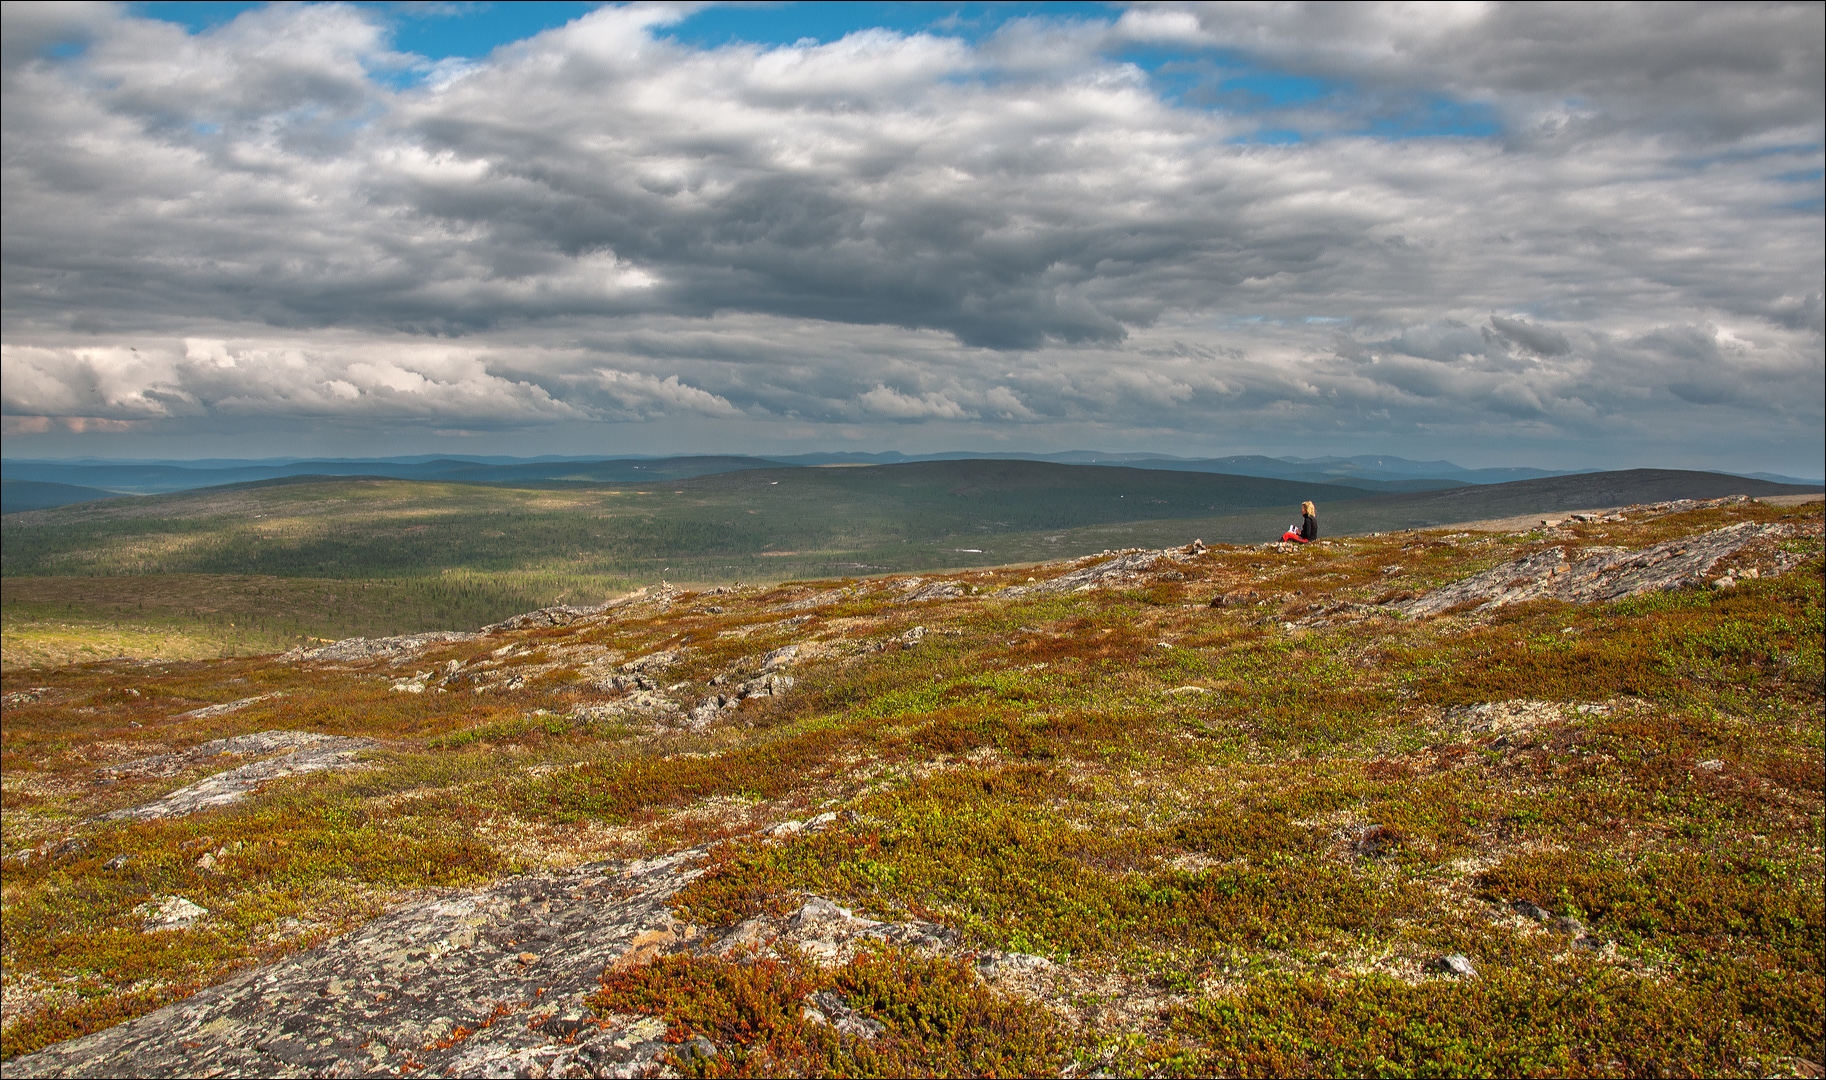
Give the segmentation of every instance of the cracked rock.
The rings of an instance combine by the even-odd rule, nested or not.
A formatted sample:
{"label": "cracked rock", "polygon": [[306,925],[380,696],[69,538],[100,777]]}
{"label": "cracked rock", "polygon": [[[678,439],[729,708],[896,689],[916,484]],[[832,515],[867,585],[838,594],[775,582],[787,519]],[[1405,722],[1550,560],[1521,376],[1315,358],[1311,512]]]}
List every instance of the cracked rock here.
{"label": "cracked rock", "polygon": [[102,815],[98,820],[149,820],[192,813],[203,809],[229,805],[244,799],[266,781],[320,771],[359,768],[355,755],[376,745],[373,740],[305,732],[268,731],[213,741],[180,753],[161,755],[105,771],[105,780],[125,775],[169,776],[196,762],[226,754],[258,754],[285,751],[278,756],[252,762],[209,776],[151,803]]}
{"label": "cracked rock", "polygon": [[1644,593],[1701,584],[1715,563],[1757,541],[1785,538],[1793,532],[1787,525],[1744,522],[1697,536],[1673,540],[1641,550],[1593,549],[1570,561],[1563,548],[1549,548],[1390,607],[1416,617],[1437,614],[1451,608],[1475,603],[1482,610],[1533,599],[1548,598],[1577,603],[1609,602]]}

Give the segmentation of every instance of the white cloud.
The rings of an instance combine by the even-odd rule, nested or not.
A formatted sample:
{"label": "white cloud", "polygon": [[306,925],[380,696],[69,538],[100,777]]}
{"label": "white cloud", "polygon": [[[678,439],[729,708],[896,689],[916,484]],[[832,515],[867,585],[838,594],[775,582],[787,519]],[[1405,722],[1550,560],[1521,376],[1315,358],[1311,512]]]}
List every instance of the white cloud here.
{"label": "white cloud", "polygon": [[[1331,437],[1365,449],[1423,436],[1653,457],[1675,439],[1695,454],[1741,446],[1747,416],[1788,442],[1816,440],[1822,421],[1820,6],[1632,8],[1237,5],[1142,5],[1106,19],[1018,19],[976,46],[949,37],[866,31],[826,44],[693,50],[660,36],[688,6],[612,6],[401,91],[387,77],[421,61],[393,52],[371,11],[339,5],[261,8],[200,36],[110,6],[7,8],[0,252],[6,412],[197,429],[259,417],[312,417],[474,432],[538,425],[702,419],[771,430],[982,433],[1086,445],[1107,437],[1218,450],[1229,440]],[[1143,43],[1200,43],[1351,91],[1276,112],[1172,104],[1144,71],[1103,51]],[[1434,102],[1486,108],[1504,127],[1491,138],[1327,137],[1281,146],[1232,142],[1270,123],[1342,132]],[[75,59],[46,58],[45,42],[86,40]]]}

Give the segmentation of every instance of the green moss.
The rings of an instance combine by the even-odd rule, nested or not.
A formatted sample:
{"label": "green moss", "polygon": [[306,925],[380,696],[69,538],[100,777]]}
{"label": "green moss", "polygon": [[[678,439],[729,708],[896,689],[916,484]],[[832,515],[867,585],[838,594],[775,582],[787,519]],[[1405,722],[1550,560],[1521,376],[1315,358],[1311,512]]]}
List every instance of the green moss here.
{"label": "green moss", "polygon": [[1818,1054],[1818,1023],[1797,1024],[1820,1004],[1818,976],[1798,986],[1754,970],[1724,965],[1704,968],[1673,984],[1598,966],[1572,964],[1549,970],[1513,972],[1486,969],[1479,979],[1406,984],[1384,976],[1268,980],[1233,996],[1200,1003],[1179,1013],[1173,1030],[1199,1047],[1173,1064],[1181,1075],[1260,1076],[1665,1076],[1766,1075],[1798,1050]]}

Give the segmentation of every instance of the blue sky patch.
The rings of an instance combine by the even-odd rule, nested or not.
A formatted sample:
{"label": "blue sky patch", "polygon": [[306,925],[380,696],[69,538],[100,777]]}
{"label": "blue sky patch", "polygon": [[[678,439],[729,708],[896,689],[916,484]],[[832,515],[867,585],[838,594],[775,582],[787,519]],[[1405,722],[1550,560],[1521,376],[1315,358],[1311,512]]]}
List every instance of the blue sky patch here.
{"label": "blue sky patch", "polygon": [[[1496,113],[1489,106],[1439,99],[1394,103],[1361,100],[1349,84],[1264,67],[1239,52],[1198,47],[1153,46],[1124,49],[1109,58],[1145,70],[1156,91],[1172,105],[1261,118],[1261,129],[1230,141],[1247,144],[1289,144],[1337,133],[1395,139],[1438,137],[1492,137],[1502,130]],[[764,3],[708,7],[654,33],[690,48],[713,49],[739,43],[778,48],[809,39],[824,44],[860,30],[878,28],[902,34],[931,33],[977,43],[1017,19],[1112,21],[1120,15],[1120,5],[1098,2],[959,2],[917,3],[884,0],[858,3]],[[394,49],[434,61],[481,58],[501,46],[565,24],[602,5],[570,0],[563,2],[416,4],[373,2],[354,4],[377,14],[390,28]],[[134,6],[141,15],[183,25],[194,34],[211,30],[262,4],[232,0],[198,0],[189,3],[147,2]],[[425,77],[423,71],[374,71],[372,76],[400,89]],[[1314,109],[1328,121],[1320,129],[1310,128]]]}

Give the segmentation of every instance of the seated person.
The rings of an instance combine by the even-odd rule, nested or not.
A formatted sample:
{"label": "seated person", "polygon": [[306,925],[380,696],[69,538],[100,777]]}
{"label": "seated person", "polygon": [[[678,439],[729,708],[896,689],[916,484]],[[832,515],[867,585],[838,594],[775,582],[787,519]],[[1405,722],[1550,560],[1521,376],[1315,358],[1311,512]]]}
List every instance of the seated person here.
{"label": "seated person", "polygon": [[1301,504],[1302,522],[1297,530],[1291,529],[1284,533],[1282,541],[1308,543],[1317,539],[1319,534],[1316,517],[1316,508],[1313,502],[1307,501]]}

